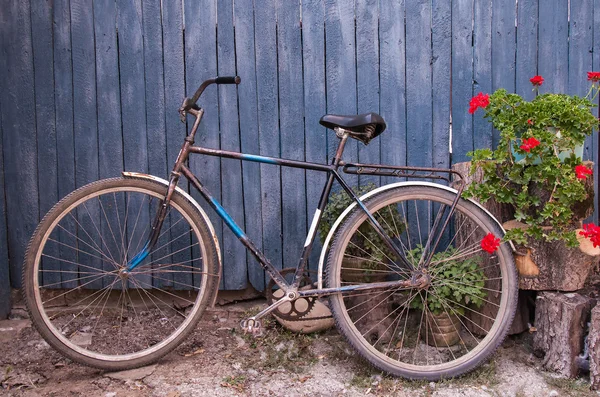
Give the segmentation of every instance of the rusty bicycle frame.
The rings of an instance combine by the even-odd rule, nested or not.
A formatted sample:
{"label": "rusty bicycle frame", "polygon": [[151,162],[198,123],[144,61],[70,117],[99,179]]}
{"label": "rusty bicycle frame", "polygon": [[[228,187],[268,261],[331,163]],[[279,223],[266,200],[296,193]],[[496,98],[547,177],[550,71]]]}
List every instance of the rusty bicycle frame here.
{"label": "rusty bicycle frame", "polygon": [[[247,249],[252,253],[261,266],[284,292],[284,297],[247,321],[255,321],[283,303],[302,297],[316,297],[342,292],[388,288],[405,288],[420,287],[428,282],[426,270],[455,209],[460,198],[464,185],[461,174],[450,169],[353,163],[346,163],[341,159],[350,132],[336,127],[336,134],[340,140],[331,164],[324,164],[255,155],[216,149],[194,146],[196,132],[205,112],[197,106],[196,102],[206,87],[212,84],[240,84],[240,77],[235,77],[220,77],[204,81],[192,98],[186,98],[179,110],[182,121],[186,120],[187,113],[195,117],[192,127],[182,146],[171,173],[167,192],[153,221],[150,234],[143,248],[127,263],[127,271],[133,270],[147,257],[158,239],[163,222],[167,214],[172,196],[182,175],[188,179]],[[185,164],[190,154],[199,154],[324,172],[328,175],[299,260],[292,283],[288,283],[278,270],[277,270]],[[388,247],[395,253],[399,261],[398,265],[410,271],[412,275],[410,279],[361,284],[330,288],[298,290],[302,277],[305,272],[307,259],[312,249],[317,229],[335,179],[365,214],[377,233]],[[432,226],[432,233],[423,250],[417,269],[407,260],[397,245],[385,232],[383,228],[339,173],[340,166],[344,173],[351,174],[433,179],[444,180],[450,183],[450,174],[459,177],[456,197],[451,206],[441,205]],[[449,211],[444,222],[440,225],[447,210]],[[439,174],[448,174],[447,178]],[[254,324],[249,323],[250,330]]]}

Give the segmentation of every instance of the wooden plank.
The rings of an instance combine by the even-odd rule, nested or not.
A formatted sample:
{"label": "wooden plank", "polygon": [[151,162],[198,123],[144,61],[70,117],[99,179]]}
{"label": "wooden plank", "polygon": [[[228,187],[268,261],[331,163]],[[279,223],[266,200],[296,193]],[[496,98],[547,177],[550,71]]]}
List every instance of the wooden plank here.
{"label": "wooden plank", "polygon": [[545,80],[539,91],[540,93],[551,92],[559,92],[563,93],[567,91],[568,75],[568,2],[560,0],[554,0],[544,3],[544,6],[539,8],[538,63],[538,74],[542,76]]}
{"label": "wooden plank", "polygon": [[[261,38],[255,42],[258,109],[260,153],[262,155],[280,157],[279,118],[277,72],[277,44],[276,19],[272,16],[275,8],[275,0],[266,0],[261,7],[255,7],[255,37]],[[283,264],[281,234],[282,236],[281,211],[281,168],[276,166],[261,164],[261,193],[263,237],[263,248],[266,256],[276,268],[281,269]]]}
{"label": "wooden plank", "polygon": [[96,54],[96,66],[97,98],[99,104],[98,113],[99,178],[118,177],[123,169],[123,151],[121,127],[121,112],[119,78],[119,71],[116,30],[116,24],[117,12],[115,2],[107,0],[94,1],[94,19]]}
{"label": "wooden plank", "polygon": [[[120,79],[121,85],[120,97],[122,116],[122,137],[124,152],[124,168],[129,171],[147,172],[148,166],[146,124],[146,115],[144,111],[146,103],[145,97],[143,23],[141,0],[127,2],[117,2],[117,19]],[[145,230],[150,230],[151,218],[148,200],[136,195],[130,195],[127,202],[128,206],[135,210],[141,207],[140,217],[127,217],[127,240],[132,241],[128,254],[131,258],[143,247],[146,234]],[[151,278],[147,275],[135,278],[141,287],[151,287]]]}
{"label": "wooden plank", "polygon": [[[572,0],[570,3],[570,17],[568,57],[569,60],[567,93],[572,95],[585,96],[589,90],[590,83],[587,79],[587,72],[592,70],[593,52],[593,13],[589,13],[593,8],[593,0]],[[593,153],[593,141],[591,135],[586,140],[584,147],[584,159],[591,160],[595,157]]]}
{"label": "wooden plank", "polygon": [[[233,76],[236,72],[236,63],[232,4],[227,2],[217,2],[217,18],[218,30],[217,34],[218,74],[222,76]],[[221,146],[223,150],[240,151],[239,124],[237,98],[235,85],[220,85],[218,89],[219,97],[219,122],[221,138]],[[224,176],[222,190],[222,205],[238,225],[244,225],[244,216],[241,161],[230,159],[221,159],[222,175]],[[223,234],[223,243],[224,251],[223,260],[225,289],[242,289],[246,287],[247,279],[246,249],[239,242],[236,236],[229,232]]]}
{"label": "wooden plank", "polygon": [[[165,116],[167,144],[167,165],[170,166],[175,163],[177,156],[186,136],[186,129],[185,124],[181,123],[177,110],[186,94],[183,32],[183,10],[181,1],[162,2],[162,13],[164,57],[169,61],[164,63],[165,95]],[[186,230],[187,226],[183,221],[172,225],[171,232],[172,239],[177,239],[171,242],[171,251],[178,253],[172,256],[173,263],[183,263],[189,260],[193,252],[189,247],[190,241],[180,237]],[[176,273],[174,277],[174,288],[183,289],[192,284],[193,280],[192,274]]]}
{"label": "wooden plank", "polygon": [[473,0],[452,0],[452,7],[452,123],[452,163],[468,161],[467,152],[474,150],[473,125],[473,118],[468,112],[469,102],[472,97],[473,63],[473,33],[472,29],[473,11]]}
{"label": "wooden plank", "polygon": [[[515,33],[516,8],[512,4],[509,6],[504,2],[496,2],[492,4],[492,83],[492,89],[504,88],[509,92],[515,92],[515,63],[516,55]],[[499,141],[499,132],[494,129],[492,137],[493,148],[496,147]],[[478,132],[474,125],[474,134],[477,136]]]}
{"label": "wooden plank", "polygon": [[[326,40],[327,113],[343,115],[353,115],[357,113],[355,38],[354,0],[326,0]],[[343,157],[346,162],[358,161],[358,144],[356,140],[350,139],[347,143]],[[350,186],[357,186],[359,177],[352,175],[344,177]],[[328,142],[329,153],[334,153],[338,143],[338,139],[333,139]]]}
{"label": "wooden plank", "polygon": [[[118,177],[123,169],[123,152],[121,122],[121,113],[116,24],[117,12],[115,2],[101,0],[94,2],[94,26],[95,40],[97,100],[100,105],[98,109],[98,150],[99,178]],[[124,260],[127,243],[126,233],[120,220],[126,220],[126,203],[123,195],[114,196],[103,199],[103,205],[107,216],[101,218],[101,230],[104,240],[111,242],[111,249],[114,245],[113,255],[120,253],[120,260]],[[102,263],[104,271],[114,269],[114,265],[106,261]],[[119,240],[115,245],[113,235]],[[104,287],[110,281],[105,278]]]}
{"label": "wooden plank", "polygon": [[[405,1],[393,2],[381,0],[379,6],[380,20],[379,25],[380,79],[380,111],[387,124],[387,130],[381,136],[381,160],[383,164],[400,165],[406,165],[406,119],[405,44],[405,37],[404,26],[397,21],[404,21],[405,15]],[[390,183],[398,180],[396,178],[387,178],[382,178],[382,183]]]}
{"label": "wooden plank", "polygon": [[34,0],[31,4],[31,19],[34,69],[35,79],[35,106],[36,130],[41,131],[37,138],[38,142],[38,180],[43,181],[44,193],[40,195],[39,201],[40,219],[58,200],[57,173],[56,163],[57,159],[54,100],[54,76],[52,38],[52,12],[51,5],[44,1]]}
{"label": "wooden plank", "polygon": [[[379,13],[377,0],[356,1],[356,44],[357,80],[357,110],[359,114],[372,112],[379,113],[379,71],[378,22]],[[381,140],[377,138],[366,146],[361,143],[358,144],[359,148],[358,157],[360,162],[379,164],[381,160]],[[359,185],[365,185],[372,182],[379,187],[381,178],[377,176],[365,176],[359,176]]]}
{"label": "wooden plank", "polygon": [[[256,92],[257,82],[256,74],[254,17],[253,2],[249,0],[239,0],[234,3],[236,66],[237,73],[242,79],[242,83],[238,87],[238,95],[240,126],[240,138],[241,150],[245,153],[258,154],[260,150],[258,127],[258,100]],[[260,184],[260,163],[242,162],[243,198],[245,217],[245,231],[260,250],[262,250],[262,216]],[[264,290],[265,284],[265,273],[251,254],[247,252],[248,274],[250,283],[258,290]]]}
{"label": "wooden plank", "polygon": [[[146,131],[148,144],[148,170],[150,174],[164,178],[168,177],[167,148],[165,117],[165,86],[164,82],[162,13],[160,0],[149,0],[142,3],[144,38],[144,58],[146,110]],[[172,274],[162,273],[159,279],[153,277],[152,284],[158,287],[172,286]],[[163,227],[167,232],[166,239],[170,240],[172,235],[170,232],[171,222],[170,216],[165,219]],[[158,260],[167,253],[162,251],[153,254],[152,261]],[[169,244],[165,249],[172,249]],[[164,241],[158,243],[164,244]]]}
{"label": "wooden plank", "polygon": [[518,3],[517,18],[517,41],[516,46],[517,50],[516,63],[516,92],[527,100],[531,100],[536,96],[529,79],[537,74],[538,28],[538,0],[520,0]]}
{"label": "wooden plank", "polygon": [[407,105],[406,109],[407,117],[407,163],[412,166],[432,167],[432,93],[431,70],[431,2],[427,0],[420,0],[406,3],[406,89]]}
{"label": "wooden plank", "polygon": [[432,5],[432,53],[433,57],[432,76],[433,117],[432,121],[433,135],[433,167],[450,168],[449,148],[450,140],[450,103],[451,89],[450,74],[452,37],[451,3],[445,0],[433,0]]}
{"label": "wooden plank", "polygon": [[[331,131],[320,125],[319,120],[326,112],[325,61],[325,44],[324,39],[325,9],[323,0],[302,1],[302,50],[304,69],[304,102],[306,161],[324,163],[328,162],[327,145],[328,136],[331,140],[336,139]],[[326,174],[321,172],[306,171],[307,220],[310,222],[317,207],[321,192],[326,181]],[[316,270],[322,246],[320,240],[316,237],[309,260],[309,269]]]}
{"label": "wooden plank", "polygon": [[11,285],[18,289],[21,285],[21,267],[27,243],[37,225],[39,213],[37,173],[37,151],[35,119],[31,114],[35,101],[34,92],[34,75],[31,34],[30,11],[29,2],[11,2],[5,6],[0,14],[0,24],[5,72],[0,80],[0,98],[2,115],[5,187],[8,239],[10,258],[10,269]]}
{"label": "wooden plank", "polygon": [[[185,52],[186,82],[188,95],[193,95],[193,93],[204,80],[217,76],[216,22],[216,0],[205,0],[201,1],[185,1]],[[204,117],[196,135],[196,144],[202,146],[210,148],[220,148],[218,101],[217,90],[215,86],[207,88],[198,104],[205,110]],[[221,166],[220,159],[215,157],[195,155],[190,158],[190,169],[199,177],[203,184],[212,194],[215,199],[221,201]],[[223,225],[221,220],[213,211],[209,211],[209,215],[223,249]],[[194,189],[191,195],[202,203],[201,197]],[[220,287],[225,285],[222,277]],[[191,127],[190,121],[187,127]]]}
{"label": "wooden plank", "polygon": [[[299,1],[285,3],[285,8],[280,4],[277,10],[278,41],[279,101],[281,148],[281,157],[303,161],[305,157],[303,94],[302,57],[301,50],[302,46],[300,32],[300,6]],[[281,172],[282,185],[283,261],[286,267],[292,267],[296,265],[301,253],[307,229],[305,177],[305,170],[284,167]]]}
{"label": "wooden plank", "polygon": [[[0,190],[3,194],[0,195],[0,319],[6,319],[10,312],[12,303],[11,298],[10,272],[7,235],[6,209],[4,175],[4,160],[3,151],[0,149]],[[0,142],[3,142],[2,106],[0,101]],[[3,57],[0,61],[0,71],[4,76],[6,72],[6,65]],[[1,46],[4,47],[4,42]]]}
{"label": "wooden plank", "polygon": [[[69,1],[63,0],[56,0],[53,8],[54,92],[54,99],[56,126],[56,136],[57,154],[58,188],[58,197],[62,198],[75,189],[75,155],[73,109],[73,72],[71,34],[71,13]],[[73,247],[77,247],[77,241],[74,237],[77,232],[77,226],[73,219],[66,219],[62,225],[66,230],[59,229],[58,240]],[[76,252],[63,245],[59,250],[60,258],[71,261],[77,261]]]}
{"label": "wooden plank", "polygon": [[[473,52],[473,72],[474,78],[472,95],[476,95],[480,92],[491,94],[493,90],[492,85],[492,4],[491,0],[474,1]],[[482,117],[483,112],[481,111],[476,113],[473,119],[473,140],[475,149],[484,148],[492,148],[493,144],[492,139],[493,134],[491,123]]]}
{"label": "wooden plank", "polygon": [[[37,137],[38,151],[37,155],[38,167],[38,185],[43,187],[43,192],[39,197],[39,214],[40,220],[58,200],[57,171],[57,151],[55,121],[53,52],[52,41],[52,12],[51,5],[44,1],[34,0],[31,4],[31,33],[33,49],[34,82],[35,86],[35,112],[36,130],[41,132]],[[39,281],[44,284],[60,283],[60,273],[45,272],[43,279]],[[45,257],[42,262],[44,269],[60,270],[60,261]],[[58,258],[59,244],[47,244],[46,254]]]}

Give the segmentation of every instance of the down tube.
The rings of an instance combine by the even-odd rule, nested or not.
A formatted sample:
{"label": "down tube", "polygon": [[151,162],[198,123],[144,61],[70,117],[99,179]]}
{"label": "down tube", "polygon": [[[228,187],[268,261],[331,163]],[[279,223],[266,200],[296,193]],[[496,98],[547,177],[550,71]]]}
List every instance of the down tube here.
{"label": "down tube", "polygon": [[257,248],[240,227],[235,222],[217,200],[213,198],[206,188],[203,187],[197,178],[187,167],[182,164],[180,170],[184,175],[201,194],[209,204],[212,207],[228,226],[245,247],[253,254],[259,263],[265,270],[277,285],[287,292],[289,285],[277,270],[262,253]]}

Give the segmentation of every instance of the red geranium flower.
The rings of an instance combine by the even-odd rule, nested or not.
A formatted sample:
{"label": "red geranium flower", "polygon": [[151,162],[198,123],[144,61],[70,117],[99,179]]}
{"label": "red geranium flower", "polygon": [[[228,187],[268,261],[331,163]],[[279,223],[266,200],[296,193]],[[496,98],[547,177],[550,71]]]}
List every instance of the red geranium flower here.
{"label": "red geranium flower", "polygon": [[587,175],[591,175],[593,174],[593,170],[583,165],[577,165],[575,168],[576,177],[579,179],[586,179]]}
{"label": "red geranium flower", "polygon": [[532,138],[524,139],[522,140],[522,144],[519,148],[527,152],[539,145],[541,143],[534,137],[530,137]]}
{"label": "red geranium flower", "polygon": [[544,80],[543,76],[537,75],[530,79],[530,82],[535,86],[540,86],[543,84]]}
{"label": "red geranium flower", "polygon": [[593,244],[594,248],[600,246],[600,227],[593,224],[587,224],[582,226],[584,230],[579,232],[579,234],[589,239]]}
{"label": "red geranium flower", "polygon": [[487,94],[483,94],[481,91],[480,93],[471,99],[470,102],[469,113],[472,114],[480,107],[482,108],[486,108],[489,104],[489,95]]}
{"label": "red geranium flower", "polygon": [[488,233],[481,241],[481,248],[490,254],[491,254],[499,247],[500,243],[500,239],[491,233]]}
{"label": "red geranium flower", "polygon": [[600,72],[589,72],[587,73],[588,77],[588,81],[589,80],[593,82],[597,82],[600,81]]}

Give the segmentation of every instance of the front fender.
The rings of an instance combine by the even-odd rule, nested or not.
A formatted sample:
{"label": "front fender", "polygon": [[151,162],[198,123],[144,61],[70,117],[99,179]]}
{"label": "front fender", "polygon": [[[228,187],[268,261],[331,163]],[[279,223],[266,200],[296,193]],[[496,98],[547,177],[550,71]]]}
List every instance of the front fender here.
{"label": "front fender", "polygon": [[[206,224],[207,224],[217,250],[218,264],[218,271],[219,283],[220,283],[222,272],[222,262],[220,245],[213,226],[207,214],[193,198],[186,192],[177,185],[176,191],[186,198],[199,212]],[[122,172],[123,177],[128,178],[144,179],[153,181],[168,187],[170,183],[166,180],[152,175],[142,173],[132,172]],[[214,306],[217,295],[216,293],[210,306]]]}
{"label": "front fender", "polygon": [[[318,287],[319,289],[323,288],[323,269],[327,252],[330,244],[339,226],[356,206],[356,202],[354,202],[348,206],[336,220],[333,225],[323,244],[319,260],[318,269]],[[385,185],[366,193],[359,198],[362,201],[378,193],[386,191],[397,187],[412,186],[426,186],[445,190],[457,194],[457,190],[447,186],[429,182],[401,182]],[[466,199],[476,205],[493,219],[504,233],[506,233],[501,223],[485,208],[479,203],[471,199]],[[515,251],[513,244],[509,242],[513,251]]]}

